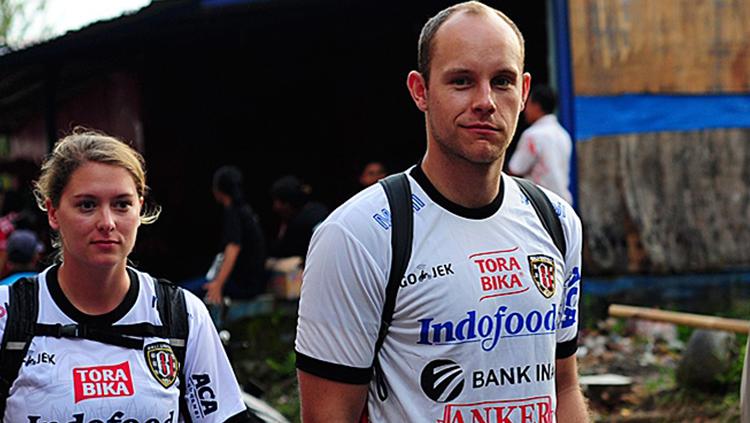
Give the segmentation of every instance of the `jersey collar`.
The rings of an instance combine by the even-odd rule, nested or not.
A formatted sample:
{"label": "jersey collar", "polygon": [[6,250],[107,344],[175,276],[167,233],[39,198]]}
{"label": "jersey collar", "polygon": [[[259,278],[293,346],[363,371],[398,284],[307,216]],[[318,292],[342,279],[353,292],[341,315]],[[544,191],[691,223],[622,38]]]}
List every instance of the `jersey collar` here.
{"label": "jersey collar", "polygon": [[484,206],[477,208],[468,208],[455,203],[443,196],[434,186],[429,180],[424,172],[421,168],[421,162],[420,162],[410,170],[410,174],[422,189],[429,196],[431,200],[450,212],[456,215],[469,219],[479,220],[488,218],[495,214],[500,208],[502,204],[504,196],[504,186],[502,174],[500,180],[500,186],[496,197],[492,202]]}
{"label": "jersey collar", "polygon": [[60,287],[57,275],[60,266],[56,265],[46,273],[45,277],[48,289],[53,300],[61,310],[65,314],[77,323],[86,324],[93,326],[108,326],[113,324],[120,320],[135,304],[139,290],[139,279],[133,270],[129,268],[127,270],[130,281],[130,286],[123,300],[115,309],[108,313],[101,315],[90,315],[82,312],[75,307],[67,298]]}

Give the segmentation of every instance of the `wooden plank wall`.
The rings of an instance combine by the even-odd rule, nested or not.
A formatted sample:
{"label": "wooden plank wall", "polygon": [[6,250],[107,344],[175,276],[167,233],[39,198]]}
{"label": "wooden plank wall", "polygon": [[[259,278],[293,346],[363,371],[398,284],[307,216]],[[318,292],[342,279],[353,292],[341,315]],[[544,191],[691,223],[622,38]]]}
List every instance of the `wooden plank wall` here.
{"label": "wooden plank wall", "polygon": [[[613,274],[706,272],[750,268],[750,129],[716,129],[687,132],[638,133],[641,129],[635,126],[631,134],[597,137],[577,144],[579,207],[584,226],[584,272],[595,275]],[[622,94],[674,95],[750,94],[750,0],[569,0],[574,89],[575,96],[610,96]],[[707,120],[719,111],[706,110]]]}
{"label": "wooden plank wall", "polygon": [[578,144],[580,213],[585,226],[585,246],[586,270],[592,274],[665,273],[704,272],[746,267],[750,261],[750,189],[750,129],[720,129],[692,132],[666,132],[600,137]]}
{"label": "wooden plank wall", "polygon": [[577,95],[606,95],[626,93],[741,93],[750,91],[750,0],[569,0],[571,41],[573,60],[575,91]]}

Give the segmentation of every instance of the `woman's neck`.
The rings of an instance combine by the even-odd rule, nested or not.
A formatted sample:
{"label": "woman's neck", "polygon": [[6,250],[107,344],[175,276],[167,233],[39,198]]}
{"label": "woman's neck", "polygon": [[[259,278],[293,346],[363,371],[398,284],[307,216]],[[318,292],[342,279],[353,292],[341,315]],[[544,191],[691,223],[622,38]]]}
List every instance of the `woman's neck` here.
{"label": "woman's neck", "polygon": [[80,266],[73,260],[63,261],[58,273],[58,280],[61,290],[72,305],[85,314],[94,315],[106,314],[114,310],[124,299],[130,287],[130,282],[125,263],[113,267],[93,268],[89,266]]}

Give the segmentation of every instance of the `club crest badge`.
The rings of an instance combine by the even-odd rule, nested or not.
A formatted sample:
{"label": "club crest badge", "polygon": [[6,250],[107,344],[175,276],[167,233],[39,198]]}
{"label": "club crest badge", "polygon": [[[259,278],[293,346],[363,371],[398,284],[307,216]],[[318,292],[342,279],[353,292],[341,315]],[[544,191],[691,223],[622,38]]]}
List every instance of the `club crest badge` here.
{"label": "club crest badge", "polygon": [[554,261],[551,257],[544,255],[533,255],[528,257],[529,264],[531,272],[532,279],[542,295],[546,298],[551,298],[555,292],[555,265]]}
{"label": "club crest badge", "polygon": [[175,355],[170,345],[164,342],[158,342],[146,346],[144,350],[146,360],[149,369],[151,373],[155,378],[164,388],[168,388],[174,384],[177,379],[179,368],[179,364]]}

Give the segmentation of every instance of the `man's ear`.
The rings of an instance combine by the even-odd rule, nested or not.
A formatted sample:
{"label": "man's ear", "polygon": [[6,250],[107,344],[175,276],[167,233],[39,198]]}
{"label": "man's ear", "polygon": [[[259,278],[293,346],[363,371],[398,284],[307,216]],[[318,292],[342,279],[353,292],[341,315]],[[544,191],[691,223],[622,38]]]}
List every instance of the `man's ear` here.
{"label": "man's ear", "polygon": [[531,78],[530,73],[526,72],[522,76],[522,99],[521,110],[524,110],[527,103],[528,97],[530,92]]}
{"label": "man's ear", "polygon": [[47,213],[48,220],[50,227],[54,230],[59,230],[59,225],[57,217],[57,209],[53,205],[51,200],[47,199],[45,202],[45,206]]}
{"label": "man's ear", "polygon": [[419,110],[423,112],[427,112],[427,86],[423,76],[418,71],[412,71],[408,74],[407,81],[407,85],[412,98]]}

